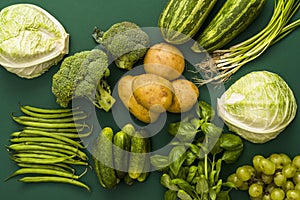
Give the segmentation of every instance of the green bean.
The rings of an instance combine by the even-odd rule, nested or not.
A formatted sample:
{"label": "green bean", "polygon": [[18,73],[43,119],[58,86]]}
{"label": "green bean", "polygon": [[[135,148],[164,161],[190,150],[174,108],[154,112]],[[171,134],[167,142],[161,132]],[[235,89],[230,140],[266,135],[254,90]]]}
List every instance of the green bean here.
{"label": "green bean", "polygon": [[84,113],[83,111],[76,111],[72,112],[72,110],[68,112],[56,113],[43,113],[33,112],[29,110],[24,108],[25,107],[22,107],[20,108],[23,113],[29,116],[41,118],[48,119],[61,118],[73,116],[81,114],[85,114]]}
{"label": "green bean", "polygon": [[82,187],[88,190],[89,191],[91,191],[90,187],[85,184],[82,182],[81,181],[68,178],[64,177],[45,176],[44,176],[37,176],[33,177],[26,177],[19,179],[19,181],[29,183],[46,182],[55,182],[71,184],[77,186]]}
{"label": "green bean", "polygon": [[75,169],[66,164],[60,163],[62,164],[34,164],[22,163],[18,163],[16,164],[20,167],[29,168],[36,168],[51,169],[59,171],[70,172],[67,170],[69,170],[73,173],[75,173]]}
{"label": "green bean", "polygon": [[37,135],[53,138],[63,141],[67,143],[75,146],[81,148],[83,148],[83,146],[78,142],[72,139],[59,135],[58,135],[51,133],[42,131],[34,130],[24,130],[19,134],[22,135],[24,133]]}
{"label": "green bean", "polygon": [[78,120],[82,120],[87,118],[87,116],[85,115],[81,115],[72,117],[58,118],[54,118],[48,119],[36,117],[28,116],[20,116],[16,117],[20,120],[29,121],[37,122],[54,123],[61,123],[74,122]]}
{"label": "green bean", "polygon": [[[34,144],[36,145],[30,144],[32,145],[26,144],[21,143],[19,144],[11,144],[8,148],[15,151],[27,151],[34,150],[49,151],[58,152],[66,154],[70,156],[74,155],[74,153],[79,157],[81,158],[82,155],[78,155],[80,154],[76,151],[79,150],[75,148],[71,150],[65,149],[54,147],[44,146],[38,145]],[[86,155],[85,156],[86,158]]]}
{"label": "green bean", "polygon": [[54,143],[67,144],[69,144],[64,141],[53,138],[47,137],[15,137],[17,138],[12,138],[11,137],[10,142],[14,143],[31,142],[49,142]]}
{"label": "green bean", "polygon": [[74,156],[68,156],[66,157],[62,157],[50,159],[46,159],[32,158],[13,158],[13,162],[14,161],[18,163],[23,163],[40,164],[51,164],[60,163]]}
{"label": "green bean", "polygon": [[60,144],[52,143],[42,143],[44,142],[38,143],[31,142],[27,142],[23,145],[27,146],[26,145],[30,146],[28,145],[34,145],[42,147],[44,146],[47,147],[51,147],[56,148],[57,152],[59,150],[68,150],[72,152],[77,154],[78,156],[84,160],[87,160],[88,158],[86,154],[84,152],[77,148],[72,146]]}
{"label": "green bean", "polygon": [[45,128],[74,128],[78,127],[87,126],[86,124],[81,124],[72,122],[66,123],[55,123],[37,122],[28,121],[20,120],[19,118],[12,116],[14,117],[12,117],[14,121],[22,125],[29,126]]}
{"label": "green bean", "polygon": [[16,153],[28,153],[41,154],[50,155],[58,157],[60,157],[69,156],[63,153],[52,151],[46,151],[32,150],[28,150],[26,151],[19,151]]}
{"label": "green bean", "polygon": [[14,177],[19,175],[30,174],[41,174],[57,176],[61,177],[65,177],[74,179],[78,179],[80,178],[79,176],[74,174],[70,172],[65,172],[51,169],[37,168],[21,168],[17,170],[11,175],[11,176],[4,180],[6,181]]}
{"label": "green bean", "polygon": [[33,112],[42,113],[59,113],[72,112],[70,111],[75,110],[79,109],[79,107],[73,108],[64,108],[54,109],[50,109],[40,108],[28,105],[24,105],[20,106],[20,107]]}
{"label": "green bean", "polygon": [[78,128],[61,128],[63,129],[55,128],[47,128],[35,127],[27,126],[23,128],[25,129],[24,130],[28,129],[33,130],[38,130],[48,132],[55,132],[60,133],[58,132],[69,133],[75,133],[83,131],[86,127],[83,126]]}

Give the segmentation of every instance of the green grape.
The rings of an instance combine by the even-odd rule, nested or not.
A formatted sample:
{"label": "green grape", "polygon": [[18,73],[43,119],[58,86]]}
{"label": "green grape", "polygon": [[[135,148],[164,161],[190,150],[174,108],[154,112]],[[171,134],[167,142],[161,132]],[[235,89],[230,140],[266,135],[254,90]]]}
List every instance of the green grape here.
{"label": "green grape", "polygon": [[252,162],[254,169],[258,172],[262,171],[261,170],[260,167],[260,163],[261,159],[264,159],[264,157],[260,155],[256,155],[252,158]]}
{"label": "green grape", "polygon": [[292,162],[291,158],[287,155],[283,153],[278,154],[282,157],[283,162],[283,166],[284,166],[291,163]]}
{"label": "green grape", "polygon": [[277,188],[277,187],[273,181],[272,183],[267,185],[265,188],[265,192],[269,194],[276,188]]}
{"label": "green grape", "polygon": [[300,198],[300,191],[298,190],[291,190],[287,191],[286,195],[288,200],[299,200]]}
{"label": "green grape", "polygon": [[274,200],[283,200],[285,197],[285,193],[282,189],[278,188],[274,188],[276,189],[272,190],[271,195],[271,199]]}
{"label": "green grape", "polygon": [[281,172],[277,172],[274,177],[274,181],[275,185],[278,185],[276,186],[280,187],[286,184],[287,179],[285,175]]}
{"label": "green grape", "polygon": [[272,200],[271,197],[272,196],[268,193],[269,194],[264,194],[262,198],[262,200]]}
{"label": "green grape", "polygon": [[296,173],[296,167],[291,164],[288,164],[284,166],[282,170],[282,173],[288,178],[292,178]]}
{"label": "green grape", "polygon": [[243,182],[243,183],[238,189],[242,191],[247,191],[249,189],[249,185],[248,182],[244,181],[246,182]]}
{"label": "green grape", "polygon": [[293,190],[294,189],[294,185],[293,181],[288,180],[285,185],[282,186],[284,187],[282,187],[285,192],[290,191],[288,190]]}
{"label": "green grape", "polygon": [[283,156],[278,155],[280,154],[274,153],[270,155],[268,159],[275,164],[277,170],[278,169],[282,169],[284,164],[283,160],[284,162]]}
{"label": "green grape", "polygon": [[299,190],[300,192],[300,183],[296,183],[298,184],[295,184],[294,188],[295,190]]}
{"label": "green grape", "polygon": [[294,157],[292,161],[293,166],[295,166],[298,172],[299,170],[300,172],[300,155],[298,155]]}
{"label": "green grape", "polygon": [[273,175],[267,175],[263,173],[261,175],[261,180],[264,182],[262,183],[269,184],[273,182]]}
{"label": "green grape", "polygon": [[262,196],[263,192],[263,187],[262,185],[257,183],[253,183],[252,186],[251,184],[248,190],[249,195],[252,197],[258,197]]}
{"label": "green grape", "polygon": [[238,167],[236,171],[236,174],[239,180],[240,179],[242,181],[247,181],[251,179],[251,178],[255,176],[255,170],[252,166],[248,165],[243,165],[245,166]]}
{"label": "green grape", "polygon": [[267,175],[273,175],[275,173],[276,165],[271,161],[268,159],[264,158],[260,160],[259,166],[261,170],[261,172]]}
{"label": "green grape", "polygon": [[293,181],[295,184],[300,183],[300,171],[297,171],[293,177],[293,179],[292,177]]}
{"label": "green grape", "polygon": [[228,175],[227,182],[231,182],[238,188],[242,186],[243,182],[244,181],[241,181],[238,177],[236,173],[231,174],[229,177]]}

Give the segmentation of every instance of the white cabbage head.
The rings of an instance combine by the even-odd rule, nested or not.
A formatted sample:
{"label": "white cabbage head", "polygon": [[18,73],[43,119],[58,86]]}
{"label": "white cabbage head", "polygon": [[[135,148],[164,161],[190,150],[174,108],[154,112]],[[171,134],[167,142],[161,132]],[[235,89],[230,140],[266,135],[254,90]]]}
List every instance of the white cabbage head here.
{"label": "white cabbage head", "polygon": [[59,62],[69,50],[69,34],[67,34],[63,26],[51,15],[46,11],[36,5],[28,4],[14,4],[1,10],[0,15],[0,65],[7,69],[9,71],[16,74],[21,77],[26,78],[34,78],[41,75],[51,67]]}
{"label": "white cabbage head", "polygon": [[239,79],[230,87],[227,90],[218,101],[218,114],[224,121],[228,128],[247,140],[254,143],[263,143],[275,138],[278,134],[284,130],[295,117],[297,108],[297,103],[292,91],[285,81],[278,75],[274,73],[266,71],[256,71],[248,74]]}

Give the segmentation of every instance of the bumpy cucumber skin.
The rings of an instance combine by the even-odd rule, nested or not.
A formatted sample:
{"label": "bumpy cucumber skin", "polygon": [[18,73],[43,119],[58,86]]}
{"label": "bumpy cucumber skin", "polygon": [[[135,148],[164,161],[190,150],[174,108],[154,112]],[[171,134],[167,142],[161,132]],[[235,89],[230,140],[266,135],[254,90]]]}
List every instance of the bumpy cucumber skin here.
{"label": "bumpy cucumber skin", "polygon": [[209,23],[198,37],[196,43],[192,46],[192,50],[196,52],[204,52],[202,51],[212,52],[219,49],[223,47],[227,44],[237,36],[249,26],[258,15],[261,11],[265,4],[266,0],[227,0],[218,12]]}
{"label": "bumpy cucumber skin", "polygon": [[144,167],[146,159],[147,145],[146,139],[142,137],[142,135],[138,132],[136,132],[134,136],[131,139],[131,152],[129,160],[129,166],[128,173],[129,177],[133,179],[137,179],[143,172]]}
{"label": "bumpy cucumber skin", "polygon": [[[146,158],[143,169],[143,173],[139,174],[141,175],[137,178],[137,181],[142,182],[144,182],[146,180],[150,173],[150,171],[149,171],[151,167],[150,159],[150,155],[147,155]],[[151,142],[150,138],[144,138],[146,142],[147,147],[146,151],[147,153],[151,151]]]}
{"label": "bumpy cucumber skin", "polygon": [[195,0],[170,0],[167,4],[160,15],[158,22],[158,26],[161,30],[163,36],[166,41],[173,44],[181,44],[186,42],[194,36],[200,28],[217,1],[218,0],[201,0],[203,1]]}
{"label": "bumpy cucumber skin", "polygon": [[116,170],[116,174],[119,179],[120,179],[124,178],[127,173],[128,169],[129,156],[130,146],[130,138],[124,131],[120,131],[115,134],[113,139],[114,147],[114,153],[113,151],[114,157],[114,165]]}
{"label": "bumpy cucumber skin", "polygon": [[[97,174],[99,181],[102,186],[106,188],[113,188],[118,184],[119,180],[116,175],[115,171],[113,167],[113,138],[114,134],[112,129],[108,127],[104,127],[106,128],[103,128],[99,136],[98,135],[98,140],[95,148],[95,152],[93,153],[96,153],[97,157],[98,158],[94,159],[95,165],[96,174]],[[96,159],[99,158],[100,160]]]}

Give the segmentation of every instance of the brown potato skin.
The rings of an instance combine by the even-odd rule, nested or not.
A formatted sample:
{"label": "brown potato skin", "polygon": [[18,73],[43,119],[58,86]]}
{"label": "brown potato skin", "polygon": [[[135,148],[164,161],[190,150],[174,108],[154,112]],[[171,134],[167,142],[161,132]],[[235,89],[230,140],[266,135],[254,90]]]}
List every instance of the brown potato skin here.
{"label": "brown potato skin", "polygon": [[135,98],[132,91],[132,83],[135,77],[130,75],[126,75],[121,78],[118,83],[118,93],[121,100],[124,105],[129,111],[132,114],[139,120],[145,123],[151,123],[155,122],[158,118],[159,117],[159,113],[152,112],[147,109],[138,103]]}
{"label": "brown potato skin", "polygon": [[158,43],[160,44],[156,44],[149,48],[145,55],[144,60],[144,69],[146,73],[156,74],[169,80],[173,80],[179,77],[183,72],[185,68],[185,62],[184,57],[180,50],[176,47],[172,45],[165,43]]}
{"label": "brown potato skin", "polygon": [[180,113],[189,111],[195,104],[197,101],[199,96],[199,92],[198,88],[195,84],[188,80],[184,79],[179,79],[172,81],[172,83],[175,94],[173,100],[173,101],[170,107],[168,107],[167,111],[174,113]]}
{"label": "brown potato skin", "polygon": [[132,86],[133,94],[137,102],[149,110],[160,113],[165,112],[168,107],[172,104],[174,94],[174,90],[170,81],[160,76],[153,74],[143,74],[136,76],[136,77],[133,81]]}

